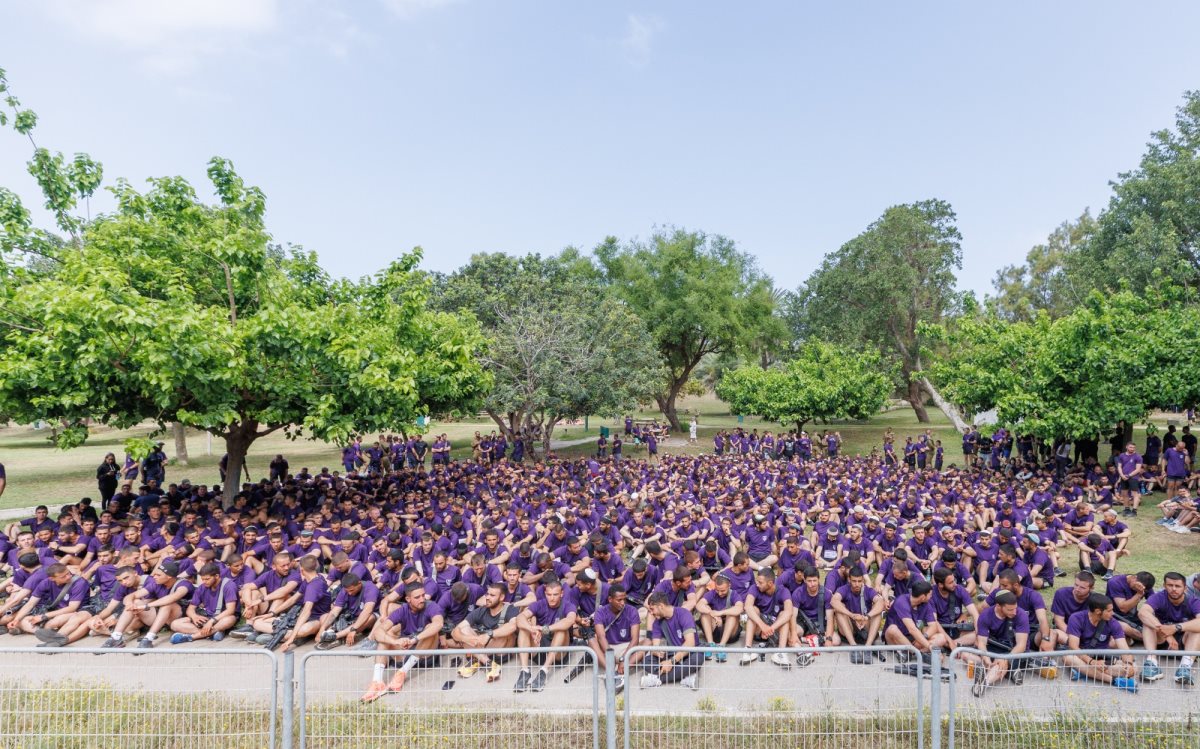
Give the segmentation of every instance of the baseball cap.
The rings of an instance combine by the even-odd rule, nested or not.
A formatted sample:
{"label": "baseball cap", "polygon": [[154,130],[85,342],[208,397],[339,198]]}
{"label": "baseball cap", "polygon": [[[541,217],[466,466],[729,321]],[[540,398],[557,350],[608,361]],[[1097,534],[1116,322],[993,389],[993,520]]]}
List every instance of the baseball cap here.
{"label": "baseball cap", "polygon": [[167,576],[174,577],[179,574],[179,564],[173,560],[169,559],[162,562],[159,566],[160,571]]}

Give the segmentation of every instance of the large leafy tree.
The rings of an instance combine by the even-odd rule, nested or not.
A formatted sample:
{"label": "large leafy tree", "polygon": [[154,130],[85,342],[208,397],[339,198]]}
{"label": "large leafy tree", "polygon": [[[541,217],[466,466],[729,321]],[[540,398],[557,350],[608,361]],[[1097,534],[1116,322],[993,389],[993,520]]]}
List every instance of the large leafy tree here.
{"label": "large leafy tree", "polygon": [[679,230],[657,232],[646,242],[633,242],[623,245],[611,236],[594,250],[607,284],[645,324],[666,365],[666,374],[654,397],[660,410],[675,430],[681,429],[676,402],[698,364],[707,356],[736,350],[755,357],[754,344],[769,348],[775,300],[769,279],[759,272],[752,257],[740,250],[726,237]]}
{"label": "large leafy tree", "polygon": [[1065,315],[1082,303],[1091,287],[1090,282],[1083,278],[1083,249],[1096,232],[1097,222],[1087,210],[1076,220],[1063,223],[1052,232],[1045,243],[1037,245],[1028,252],[1024,264],[1007,266],[998,271],[993,283],[997,295],[989,300],[999,314],[1007,319],[1019,321],[1032,321],[1039,311],[1045,311],[1053,318]]}
{"label": "large leafy tree", "polygon": [[717,385],[716,394],[729,404],[734,413],[756,415],[773,422],[796,425],[801,430],[808,421],[816,419],[867,419],[881,409],[892,387],[891,369],[874,350],[855,351],[816,341],[805,343],[786,363],[769,368],[752,365],[726,372]]}
{"label": "large leafy tree", "polygon": [[923,374],[926,343],[919,332],[921,324],[937,323],[956,310],[962,300],[955,290],[955,271],[961,267],[961,239],[950,204],[939,199],[891,207],[862,233],[825,258],[798,293],[800,310],[789,315],[799,327],[798,334],[850,345],[875,347],[887,360],[896,362],[897,384],[922,423],[930,421],[924,404],[927,396],[932,397],[962,431],[966,423]]}
{"label": "large leafy tree", "polygon": [[483,401],[486,412],[510,440],[520,431],[540,436],[548,452],[555,427],[561,420],[593,414],[616,415],[633,409],[652,398],[662,378],[662,364],[641,320],[601,285],[595,267],[572,248],[547,259],[535,254],[518,258],[498,253],[475,255],[465,267],[439,280],[437,299],[442,308],[471,310],[482,323],[490,339],[481,361],[494,378],[494,385]]}
{"label": "large leafy tree", "polygon": [[[174,420],[224,438],[229,455],[228,476],[237,477],[252,442],[275,431],[341,442],[360,432],[408,427],[417,415],[471,407],[489,384],[477,358],[484,342],[476,326],[455,316],[426,309],[429,279],[416,269],[421,252],[408,253],[376,276],[357,282],[332,282],[320,268],[314,254],[272,246],[264,224],[265,198],[259,189],[245,185],[228,161],[213,159],[207,168],[218,202],[207,205],[182,178],[154,179],[144,194],[121,181],[112,189],[118,205],[113,213],[62,227],[74,232],[72,241],[55,249],[48,233],[35,228],[13,193],[6,193],[8,207],[1,240],[6,251],[0,348],[0,408],[19,420],[47,419],[68,425],[57,437],[63,448],[83,442],[90,422],[126,428],[149,418],[163,425]],[[12,256],[32,247],[53,260],[35,272]]]}
{"label": "large leafy tree", "polygon": [[1193,302],[1200,294],[1200,202],[1195,198],[1200,192],[1200,92],[1188,92],[1177,112],[1174,128],[1154,132],[1137,168],[1117,175],[1108,205],[1094,220],[1088,214],[1057,229],[1045,244],[1032,249],[1023,265],[1003,269],[993,283],[997,293],[994,302],[1009,319],[1030,320],[1034,311],[1045,310],[1054,318],[1067,314],[1093,290],[1115,291],[1123,284],[1138,293],[1170,287],[1186,289]]}
{"label": "large leafy tree", "polygon": [[1174,403],[1200,402],[1200,367],[1194,355],[1194,343],[1200,335],[1200,321],[1192,308],[1180,303],[1181,291],[1143,297],[1125,290],[1109,296],[1093,291],[1073,313],[1054,320],[1044,311],[1031,321],[1014,323],[991,315],[969,316],[931,332],[942,336],[947,344],[929,370],[952,400],[973,413],[995,408],[1000,422],[1044,439],[1094,437],[1123,423],[1127,440],[1132,424],[1144,418],[1154,408]]}

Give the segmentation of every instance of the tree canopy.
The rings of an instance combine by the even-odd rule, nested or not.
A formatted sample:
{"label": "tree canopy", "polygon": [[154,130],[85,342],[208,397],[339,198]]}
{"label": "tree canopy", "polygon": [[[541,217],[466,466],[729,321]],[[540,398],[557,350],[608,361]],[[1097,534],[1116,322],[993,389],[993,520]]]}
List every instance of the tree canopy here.
{"label": "tree canopy", "polygon": [[[261,191],[245,184],[228,161],[214,157],[207,170],[218,202],[206,205],[182,177],[154,179],[144,194],[121,180],[112,188],[118,206],[113,213],[66,227],[78,231],[78,240],[52,253],[52,262],[36,274],[6,255],[0,345],[0,409],[23,421],[43,419],[68,425],[57,437],[64,448],[86,440],[89,421],[126,428],[147,419],[179,422],[224,437],[229,454],[228,474],[236,478],[249,445],[274,430],[341,442],[360,432],[410,428],[418,415],[473,407],[489,386],[479,359],[483,340],[474,322],[426,308],[430,280],[416,268],[421,251],[408,252],[377,275],[357,282],[331,282],[310,252],[273,247],[264,224],[265,198]],[[8,221],[3,226],[3,246],[9,250],[49,246],[10,191]]]}
{"label": "tree canopy", "polygon": [[961,267],[961,239],[950,204],[939,199],[891,207],[862,233],[828,256],[797,293],[800,310],[789,315],[799,329],[796,337],[821,339],[853,346],[873,346],[890,362],[896,362],[896,386],[902,390],[921,423],[929,420],[924,403],[927,396],[933,397],[962,430],[964,425],[952,406],[944,402],[933,384],[921,376],[925,346],[919,326],[940,321],[959,307],[961,297],[955,290],[955,271]]}
{"label": "tree canopy", "polygon": [[874,350],[855,351],[813,341],[804,345],[785,363],[769,368],[752,365],[725,372],[717,386],[717,395],[728,404],[734,413],[756,415],[768,420],[802,429],[806,422],[816,419],[867,419],[881,409],[892,387],[891,369]]}
{"label": "tree canopy", "polygon": [[769,280],[759,272],[752,256],[738,250],[733,241],[721,236],[679,229],[656,232],[649,241],[621,244],[612,236],[594,250],[605,281],[613,291],[645,324],[666,366],[666,374],[654,397],[661,411],[675,430],[681,429],[676,407],[677,398],[690,379],[693,371],[705,356],[730,351],[753,352],[753,343],[770,340],[775,300]]}
{"label": "tree canopy", "polygon": [[595,267],[571,249],[548,259],[535,254],[517,258],[501,254],[478,254],[466,266],[439,281],[437,301],[445,309],[467,309],[482,321],[489,340],[481,360],[494,377],[494,386],[483,401],[486,412],[510,440],[521,432],[537,434],[548,452],[555,426],[562,420],[593,414],[612,416],[635,409],[652,398],[662,380],[662,363],[641,321],[600,284]]}
{"label": "tree canopy", "polygon": [[1126,290],[1109,296],[1093,291],[1073,313],[1055,320],[1043,312],[1032,321],[1012,323],[990,315],[965,318],[936,332],[947,344],[929,371],[951,399],[974,413],[995,408],[1000,423],[1045,439],[1093,437],[1110,431],[1123,421],[1127,427],[1144,418],[1155,407],[1200,402],[1200,366],[1195,361],[1194,342],[1200,334],[1200,321],[1193,309],[1179,303],[1180,293],[1143,297]]}

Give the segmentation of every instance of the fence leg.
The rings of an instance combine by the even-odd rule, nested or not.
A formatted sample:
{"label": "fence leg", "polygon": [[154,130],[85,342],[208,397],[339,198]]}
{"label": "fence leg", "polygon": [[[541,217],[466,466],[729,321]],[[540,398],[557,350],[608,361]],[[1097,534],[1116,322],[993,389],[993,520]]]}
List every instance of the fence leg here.
{"label": "fence leg", "polygon": [[931,707],[929,721],[931,732],[931,749],[941,749],[941,733],[942,725],[941,702],[941,671],[942,665],[941,658],[942,654],[940,648],[932,648],[931,653],[930,681],[931,685]]}
{"label": "fence leg", "polygon": [[282,704],[281,749],[292,749],[293,741],[294,709],[294,653],[289,650],[283,654],[284,664],[282,682]]}
{"label": "fence leg", "polygon": [[607,749],[617,749],[616,726],[615,664],[615,653],[610,651],[606,654],[605,663],[606,717]]}

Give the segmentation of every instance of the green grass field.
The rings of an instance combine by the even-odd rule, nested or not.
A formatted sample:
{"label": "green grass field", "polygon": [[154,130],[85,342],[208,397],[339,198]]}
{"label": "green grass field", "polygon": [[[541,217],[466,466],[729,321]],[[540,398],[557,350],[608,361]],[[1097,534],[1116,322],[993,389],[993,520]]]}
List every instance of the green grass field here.
{"label": "green grass field", "polygon": [[[149,435],[152,426],[123,431],[97,428],[85,446],[62,452],[47,439],[49,432],[19,425],[0,429],[0,461],[6,466],[8,486],[0,501],[0,517],[8,510],[44,504],[54,508],[86,496],[99,497],[93,473],[107,452],[114,452],[121,459],[124,438]],[[1183,536],[1165,531],[1153,523],[1159,516],[1154,508],[1163,497],[1160,493],[1147,497],[1140,515],[1129,524],[1134,528],[1133,556],[1121,559],[1120,571],[1148,570],[1159,576],[1170,569],[1190,574],[1200,569],[1200,536]],[[880,447],[885,429],[892,428],[901,442],[905,435],[918,435],[927,425],[946,447],[947,464],[961,458],[959,437],[945,416],[935,409],[930,410],[932,424],[919,425],[911,409],[902,408],[877,415],[868,422],[842,422],[805,425],[811,434],[827,428],[839,430],[844,440],[843,453],[864,454]],[[686,435],[675,435],[663,451],[688,454],[710,453],[712,435],[716,430],[738,427],[777,430],[781,427],[747,416],[742,422],[721,402],[711,395],[700,398],[683,398],[679,404],[681,421],[686,424],[690,414],[697,414],[700,426],[697,445],[687,445]],[[277,432],[257,442],[248,457],[252,477],[266,476],[269,462],[279,452],[286,456],[294,472],[304,465],[315,471],[324,466],[339,468],[340,452],[336,445],[312,440],[290,441]],[[213,437],[208,455],[208,436],[195,431],[189,434],[190,466],[168,465],[167,482],[188,478],[194,483],[217,483],[217,463],[224,451],[222,441]],[[471,420],[433,424],[431,432],[448,434],[457,457],[468,456],[474,431],[490,432],[496,427],[490,420]],[[590,417],[586,424],[560,425],[553,438],[566,441],[597,437],[601,427],[618,428],[621,420]],[[587,443],[557,450],[560,457],[577,457],[590,454],[594,448]],[[173,454],[174,443],[168,434],[160,437],[169,456]],[[1144,427],[1135,430],[1135,442],[1144,445]],[[656,412],[645,411],[635,415],[640,418],[655,418]],[[627,457],[637,457],[637,448],[627,447]],[[1071,569],[1073,560],[1064,560],[1064,568]]]}

